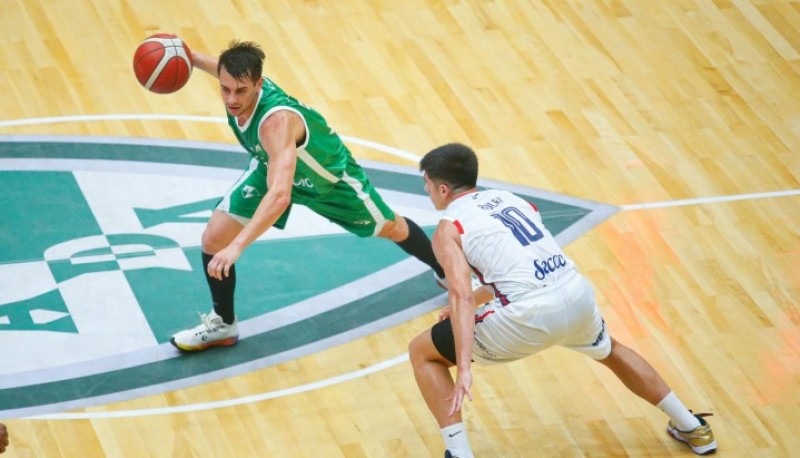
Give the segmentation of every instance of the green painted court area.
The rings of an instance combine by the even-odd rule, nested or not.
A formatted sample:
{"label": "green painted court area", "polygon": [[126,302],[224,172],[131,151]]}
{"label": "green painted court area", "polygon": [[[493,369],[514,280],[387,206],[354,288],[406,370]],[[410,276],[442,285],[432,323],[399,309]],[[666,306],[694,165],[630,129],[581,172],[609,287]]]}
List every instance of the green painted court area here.
{"label": "green painted court area", "polygon": [[[0,344],[25,358],[26,348],[13,342],[31,341],[63,352],[64,342],[71,342],[73,352],[80,352],[87,317],[111,318],[124,305],[143,317],[149,329],[140,330],[151,338],[139,347],[165,348],[171,334],[198,322],[197,312],[207,312],[211,307],[201,263],[199,234],[219,195],[145,195],[148,188],[131,187],[129,178],[146,172],[128,172],[128,164],[148,164],[155,171],[166,165],[204,166],[227,170],[243,170],[248,157],[232,151],[181,146],[94,142],[41,141],[0,141],[0,159],[14,159],[0,170],[0,186],[3,190],[3,223],[0,227],[0,274],[6,278],[0,285]],[[350,340],[411,318],[401,312],[429,303],[419,313],[434,309],[430,301],[443,293],[424,269],[330,308],[325,305],[337,288],[363,284],[367,276],[383,271],[408,258],[394,243],[376,238],[361,239],[345,232],[259,241],[250,246],[237,263],[236,313],[241,323],[284,309],[292,311],[303,301],[303,319],[252,331],[237,346],[190,355],[175,353],[170,357],[142,357],[138,363],[113,368],[114,337],[125,336],[128,328],[106,329],[109,348],[102,371],[88,370],[86,375],[61,377],[58,364],[39,366],[35,383],[0,385],[0,418],[91,405],[90,399],[123,399],[115,394],[150,387],[155,393],[168,383],[179,382],[186,386],[280,362],[283,353],[306,354],[328,348],[325,339]],[[594,211],[590,208],[544,199],[532,194],[524,196],[536,204],[554,235],[577,223]],[[407,173],[387,169],[364,167],[376,188],[423,197],[422,180],[412,167]],[[108,194],[84,191],[108,185],[93,183],[92,161],[103,161],[106,175],[116,162],[119,179]],[[124,231],[103,231],[121,208],[130,222]],[[99,282],[116,281],[126,287],[107,292]],[[138,206],[129,203],[142,200],[156,202],[166,196],[164,205]],[[190,178],[175,176],[176,183]],[[89,357],[80,367],[92,365]],[[53,378],[42,377],[50,369]],[[64,364],[77,364],[79,357]],[[434,225],[424,225],[429,234]],[[199,190],[206,182],[196,181]]]}

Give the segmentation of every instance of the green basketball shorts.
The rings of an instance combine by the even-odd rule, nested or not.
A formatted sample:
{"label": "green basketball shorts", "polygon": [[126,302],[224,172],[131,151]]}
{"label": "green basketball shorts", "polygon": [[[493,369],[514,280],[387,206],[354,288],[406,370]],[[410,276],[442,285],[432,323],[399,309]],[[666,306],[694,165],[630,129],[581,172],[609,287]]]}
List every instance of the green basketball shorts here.
{"label": "green basketball shorts", "polygon": [[[375,236],[379,233],[387,221],[395,219],[395,215],[368,180],[362,168],[353,161],[349,161],[342,178],[332,185],[324,183],[325,192],[319,195],[313,191],[314,180],[323,180],[319,177],[311,178],[296,177],[292,192],[292,203],[276,222],[273,227],[284,229],[293,203],[305,206],[351,233],[361,237]],[[216,208],[228,213],[242,224],[246,224],[252,217],[257,207],[267,192],[267,166],[256,159],[252,159],[248,168],[223,197]]]}

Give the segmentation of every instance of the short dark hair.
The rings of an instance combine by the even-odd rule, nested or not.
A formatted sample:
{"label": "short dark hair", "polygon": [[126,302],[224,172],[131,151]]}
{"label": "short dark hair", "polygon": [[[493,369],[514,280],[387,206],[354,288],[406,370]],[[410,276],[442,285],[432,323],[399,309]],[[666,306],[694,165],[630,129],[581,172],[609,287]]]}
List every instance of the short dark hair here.
{"label": "short dark hair", "polygon": [[428,152],[420,161],[420,170],[426,173],[429,178],[447,184],[451,189],[468,188],[476,187],[478,172],[478,160],[474,151],[467,146],[459,143],[450,143],[438,147]]}
{"label": "short dark hair", "polygon": [[238,80],[243,80],[248,78],[255,83],[262,75],[265,54],[259,45],[253,42],[233,40],[229,44],[228,48],[222,52],[219,58],[217,72],[219,73],[223,67],[233,77]]}

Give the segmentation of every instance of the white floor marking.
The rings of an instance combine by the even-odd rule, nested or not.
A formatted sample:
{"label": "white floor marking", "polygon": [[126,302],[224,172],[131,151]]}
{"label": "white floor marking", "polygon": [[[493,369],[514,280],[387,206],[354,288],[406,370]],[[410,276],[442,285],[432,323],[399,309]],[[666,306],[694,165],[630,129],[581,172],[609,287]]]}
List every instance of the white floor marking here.
{"label": "white floor marking", "polygon": [[[154,121],[167,120],[222,124],[227,124],[226,118],[182,115],[140,114],[111,114],[107,115],[92,115],[34,118],[4,121],[0,121],[0,127],[9,127],[29,125],[61,123],[119,120],[150,120]],[[384,152],[410,161],[416,165],[422,157],[412,153],[370,141],[343,135],[339,135],[346,143],[357,144],[372,149]]]}
{"label": "white floor marking", "polygon": [[758,193],[700,198],[686,199],[670,201],[655,202],[639,204],[623,205],[619,207],[623,210],[639,210],[694,205],[699,205],[724,202],[770,198],[791,196],[800,195],[800,190],[788,190],[781,191]]}
{"label": "white floor marking", "polygon": [[365,376],[393,367],[408,361],[408,353],[406,353],[360,370],[340,375],[319,381],[271,392],[220,401],[161,408],[104,412],[64,413],[49,414],[30,417],[26,419],[51,420],[65,420],[115,418],[125,418],[191,412],[222,408],[251,403],[316,390]]}
{"label": "white floor marking", "polygon": [[[166,120],[226,124],[226,118],[201,116],[157,114],[108,114],[106,115],[87,115],[54,117],[32,118],[4,121],[0,121],[0,128],[18,126],[42,124],[118,120],[151,120],[155,121]],[[782,191],[701,198],[623,205],[619,206],[621,210],[639,210],[715,203],[733,201],[792,196],[800,194],[800,190],[787,190]],[[339,136],[348,143],[356,144],[408,160],[416,165],[422,156],[367,140],[341,135]]]}
{"label": "white floor marking", "polygon": [[[164,408],[107,412],[71,413],[61,413],[29,417],[29,419],[60,420],[114,418],[123,418],[197,411],[228,407],[296,394],[330,386],[381,371],[408,361],[408,354],[406,353],[363,369],[316,382],[276,391],[222,401]],[[97,115],[33,118],[5,121],[0,121],[0,127],[69,122],[81,122],[111,120],[172,120],[226,124],[226,118],[179,115],[136,114],[119,114],[115,115]],[[788,190],[771,192],[689,199],[626,205],[619,206],[623,210],[639,210],[692,205],[699,205],[733,201],[792,196],[800,195],[800,190]],[[384,152],[410,161],[417,165],[421,157],[412,153],[366,140],[340,135],[344,141]]]}

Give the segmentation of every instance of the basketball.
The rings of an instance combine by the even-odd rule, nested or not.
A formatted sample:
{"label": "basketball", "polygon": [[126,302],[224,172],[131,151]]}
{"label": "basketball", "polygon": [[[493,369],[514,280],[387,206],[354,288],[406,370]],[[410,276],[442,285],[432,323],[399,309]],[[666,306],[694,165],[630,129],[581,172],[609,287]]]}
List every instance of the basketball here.
{"label": "basketball", "polygon": [[172,93],[182,88],[188,81],[193,68],[191,51],[186,43],[174,34],[159,33],[146,38],[137,48],[133,60],[133,69],[139,83],[151,92],[162,94]]}

